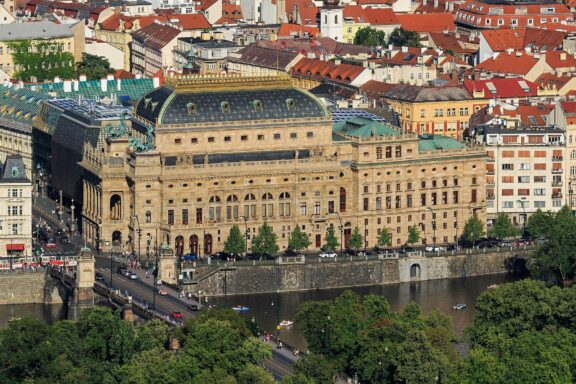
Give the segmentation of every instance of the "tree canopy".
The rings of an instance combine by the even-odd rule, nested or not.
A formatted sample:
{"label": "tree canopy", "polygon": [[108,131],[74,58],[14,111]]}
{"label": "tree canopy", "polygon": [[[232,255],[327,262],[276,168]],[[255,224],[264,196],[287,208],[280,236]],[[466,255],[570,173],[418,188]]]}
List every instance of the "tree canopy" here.
{"label": "tree canopy", "polygon": [[266,221],[262,226],[260,226],[258,230],[258,234],[252,238],[252,250],[254,254],[261,255],[275,255],[279,250],[277,243],[277,235],[273,231],[273,229]]}
{"label": "tree canopy", "polygon": [[240,255],[246,252],[245,239],[238,226],[235,224],[231,227],[229,235],[225,242],[224,247],[224,252],[236,255]]}
{"label": "tree canopy", "polygon": [[[174,384],[183,383],[203,384],[208,382],[223,383],[250,383],[273,384],[273,377],[258,366],[271,355],[270,346],[253,337],[246,327],[246,322],[231,310],[201,311],[202,315],[190,320],[175,333],[166,324],[156,320],[137,325],[123,320],[108,308],[98,307],[83,312],[77,322],[64,320],[51,325],[29,318],[11,321],[8,328],[0,330],[0,383],[31,383],[155,384],[162,383]],[[169,337],[178,337],[182,345],[177,354],[167,349]]]}
{"label": "tree canopy", "polygon": [[363,245],[363,238],[357,225],[355,227],[350,237],[350,239],[349,243],[351,248],[355,251],[357,256],[360,247],[361,249]]}
{"label": "tree canopy", "polygon": [[514,225],[507,214],[501,212],[496,218],[493,223],[489,231],[489,236],[500,240],[518,235],[519,231]]}
{"label": "tree canopy", "polygon": [[393,245],[392,244],[392,236],[388,228],[384,227],[385,228],[382,228],[379,235],[378,236],[378,246],[382,246],[384,247]]}
{"label": "tree canopy", "polygon": [[420,239],[420,232],[417,226],[415,225],[413,225],[409,227],[409,229],[408,240],[406,241],[410,244],[414,244],[417,243]]}
{"label": "tree canopy", "polygon": [[300,226],[296,225],[291,233],[290,233],[288,241],[288,248],[295,251],[299,251],[308,248],[311,244],[311,243],[307,234],[301,231]]}
{"label": "tree canopy", "polygon": [[326,228],[326,231],[323,248],[326,250],[333,251],[340,245],[337,238],[336,238],[334,226],[330,225]]}
{"label": "tree canopy", "polygon": [[388,40],[388,44],[391,44],[395,46],[405,46],[419,48],[421,47],[420,36],[417,32],[405,30],[401,27],[395,29],[390,35]]}
{"label": "tree canopy", "polygon": [[484,235],[484,226],[475,213],[467,220],[464,227],[462,236],[464,240],[469,241],[473,243]]}
{"label": "tree canopy", "polygon": [[374,47],[378,46],[382,46],[386,44],[386,39],[384,31],[379,30],[369,27],[359,28],[354,37],[354,44]]}
{"label": "tree canopy", "polygon": [[85,74],[88,80],[98,80],[102,78],[106,78],[107,75],[113,72],[113,70],[110,65],[109,61],[106,57],[94,55],[86,53],[82,53],[82,57],[81,61],[76,64],[76,69],[77,75]]}

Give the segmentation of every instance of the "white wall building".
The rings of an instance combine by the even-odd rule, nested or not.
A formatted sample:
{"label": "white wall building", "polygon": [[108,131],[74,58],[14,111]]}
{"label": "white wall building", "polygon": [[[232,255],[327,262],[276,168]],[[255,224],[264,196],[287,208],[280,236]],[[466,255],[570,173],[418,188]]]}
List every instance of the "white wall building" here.
{"label": "white wall building", "polygon": [[331,6],[320,9],[320,31],[322,37],[328,37],[340,42],[342,42],[343,38],[343,8],[336,6]]}
{"label": "white wall building", "polygon": [[566,172],[564,165],[564,160],[566,156],[566,144],[564,132],[554,128],[538,129],[525,129],[519,130],[484,126],[483,141],[486,147],[488,155],[486,183],[486,201],[488,224],[500,213],[507,213],[517,225],[522,226],[527,216],[539,209],[543,211],[557,211],[567,203],[567,194]]}
{"label": "white wall building", "polygon": [[32,184],[28,174],[30,171],[25,168],[21,155],[8,155],[1,170],[0,187],[0,256],[4,257],[8,256],[17,257],[28,257],[32,256]]}

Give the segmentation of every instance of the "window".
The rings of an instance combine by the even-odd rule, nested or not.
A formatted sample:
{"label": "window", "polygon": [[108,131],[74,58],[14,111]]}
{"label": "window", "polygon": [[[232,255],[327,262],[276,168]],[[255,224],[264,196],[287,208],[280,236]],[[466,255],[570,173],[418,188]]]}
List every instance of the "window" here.
{"label": "window", "polygon": [[198,138],[194,137],[195,138],[191,138],[191,143],[194,144],[198,143]]}
{"label": "window", "polygon": [[545,208],[545,201],[534,201],[534,208]]}
{"label": "window", "polygon": [[395,208],[399,209],[400,207],[401,209],[401,196],[396,196],[395,201]]}
{"label": "window", "polygon": [[174,225],[174,210],[170,209],[169,211],[168,209],[168,225]]}
{"label": "window", "polygon": [[431,204],[433,205],[437,205],[437,194],[438,193],[434,192],[432,193],[431,194]]}
{"label": "window", "polygon": [[530,176],[518,176],[518,183],[529,183],[530,181]]}
{"label": "window", "polygon": [[382,208],[382,199],[381,197],[377,197],[376,200],[376,210],[381,210]]}
{"label": "window", "polygon": [[452,199],[454,204],[458,204],[459,200],[459,192],[457,191],[453,191],[452,194]]}
{"label": "window", "polygon": [[514,164],[502,164],[502,170],[514,170]]}
{"label": "window", "polygon": [[424,206],[422,207],[426,206],[426,195],[427,194],[423,193],[421,195],[421,206]]}
{"label": "window", "polygon": [[176,138],[175,140],[174,138],[174,143],[178,145],[182,143],[182,142],[181,138]]}
{"label": "window", "polygon": [[12,234],[14,235],[18,235],[19,233],[19,224],[12,224]]}
{"label": "window", "polygon": [[306,215],[306,204],[307,203],[304,202],[300,203],[300,215]]}
{"label": "window", "polygon": [[188,217],[188,209],[182,209],[182,224],[184,225],[188,225],[189,218]]}
{"label": "window", "polygon": [[378,159],[382,159],[383,152],[382,151],[382,147],[377,147],[376,150],[376,158]]}
{"label": "window", "polygon": [[425,118],[425,111],[426,110],[422,109],[420,111],[420,116],[421,118]]}
{"label": "window", "polygon": [[506,208],[510,209],[513,208],[513,201],[503,201],[502,204],[502,208]]}
{"label": "window", "polygon": [[406,206],[409,208],[411,208],[413,204],[412,195],[407,195],[406,198]]}
{"label": "window", "polygon": [[202,219],[203,215],[202,208],[197,208],[196,211],[196,224],[202,224]]}
{"label": "window", "polygon": [[246,141],[248,140],[248,136],[246,135],[241,135],[241,141]]}
{"label": "window", "polygon": [[274,140],[280,140],[281,138],[281,134],[279,133],[275,133],[274,136]]}
{"label": "window", "polygon": [[260,141],[264,140],[264,136],[263,134],[259,134],[258,136],[257,134],[257,140],[261,140]]}
{"label": "window", "polygon": [[519,169],[522,170],[530,170],[531,168],[531,164],[529,163],[523,163],[519,164]]}
{"label": "window", "polygon": [[392,158],[392,148],[391,146],[387,146],[385,151],[386,153],[386,158]]}
{"label": "window", "polygon": [[546,194],[546,190],[544,189],[534,189],[534,195],[537,196],[545,196]]}
{"label": "window", "polygon": [[364,211],[368,211],[369,209],[369,200],[368,198],[364,198],[363,201],[363,209]]}
{"label": "window", "polygon": [[290,134],[290,138],[293,139],[297,139],[297,133],[293,132],[291,133]]}
{"label": "window", "polygon": [[312,138],[314,137],[314,133],[312,132],[307,132],[306,137],[308,138]]}
{"label": "window", "polygon": [[328,213],[334,213],[335,211],[335,202],[333,200],[329,200],[331,201],[328,201]]}
{"label": "window", "polygon": [[215,139],[214,137],[208,137],[208,142],[212,143],[216,140]]}
{"label": "window", "polygon": [[231,136],[225,136],[224,139],[225,142],[230,142],[231,140]]}
{"label": "window", "polygon": [[472,189],[471,192],[471,201],[472,203],[476,203],[477,201],[477,191],[476,189]]}
{"label": "window", "polygon": [[368,185],[364,185],[363,188],[364,193],[368,193],[369,191],[369,187]]}
{"label": "window", "polygon": [[340,212],[346,212],[346,192],[345,188],[341,187],[340,190],[339,198]]}
{"label": "window", "polygon": [[544,176],[534,176],[534,183],[545,183],[546,181],[546,177]]}
{"label": "window", "polygon": [[151,221],[151,211],[147,210],[149,211],[146,211],[145,216],[146,223],[150,223]]}
{"label": "window", "polygon": [[401,146],[396,146],[395,149],[395,156],[398,158],[402,156]]}
{"label": "window", "polygon": [[448,204],[448,192],[442,192],[442,204]]}
{"label": "window", "polygon": [[321,203],[319,202],[315,202],[314,205],[314,215],[320,215],[321,209]]}

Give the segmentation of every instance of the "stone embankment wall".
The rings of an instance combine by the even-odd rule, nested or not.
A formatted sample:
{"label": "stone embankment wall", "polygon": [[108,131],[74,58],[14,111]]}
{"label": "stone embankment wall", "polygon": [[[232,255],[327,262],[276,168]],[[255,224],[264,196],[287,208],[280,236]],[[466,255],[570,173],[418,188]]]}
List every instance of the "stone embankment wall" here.
{"label": "stone embankment wall", "polygon": [[261,265],[230,264],[207,275],[189,288],[196,292],[201,291],[203,295],[213,296],[224,295],[266,293],[279,291],[283,292],[388,284],[416,281],[505,273],[510,271],[511,261],[518,257],[524,258],[529,257],[529,251],[520,251],[516,250],[490,253],[481,253],[464,255],[425,257],[409,257],[396,259],[374,260],[336,261],[323,259],[321,263]]}
{"label": "stone embankment wall", "polygon": [[[47,286],[46,271],[39,271],[37,272],[21,272],[10,274],[0,274],[0,305],[13,304],[45,303],[45,291]],[[51,303],[61,303],[62,301],[55,286],[48,287],[54,290],[51,295]]]}

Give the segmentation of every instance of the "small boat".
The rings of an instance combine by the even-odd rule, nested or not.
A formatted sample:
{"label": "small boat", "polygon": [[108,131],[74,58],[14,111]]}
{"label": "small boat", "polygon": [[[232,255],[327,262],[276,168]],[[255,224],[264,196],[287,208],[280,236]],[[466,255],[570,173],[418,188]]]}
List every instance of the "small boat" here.
{"label": "small boat", "polygon": [[294,324],[293,323],[293,322],[288,320],[285,320],[281,321],[279,325],[281,326],[279,327],[288,327]]}
{"label": "small boat", "polygon": [[491,289],[498,288],[500,286],[497,284],[493,284],[489,286],[486,288]]}
{"label": "small boat", "polygon": [[234,311],[241,312],[248,311],[249,309],[248,307],[239,305],[237,306],[236,306],[232,308]]}
{"label": "small boat", "polygon": [[455,310],[462,310],[466,309],[467,305],[462,303],[460,303],[456,304],[453,308]]}

